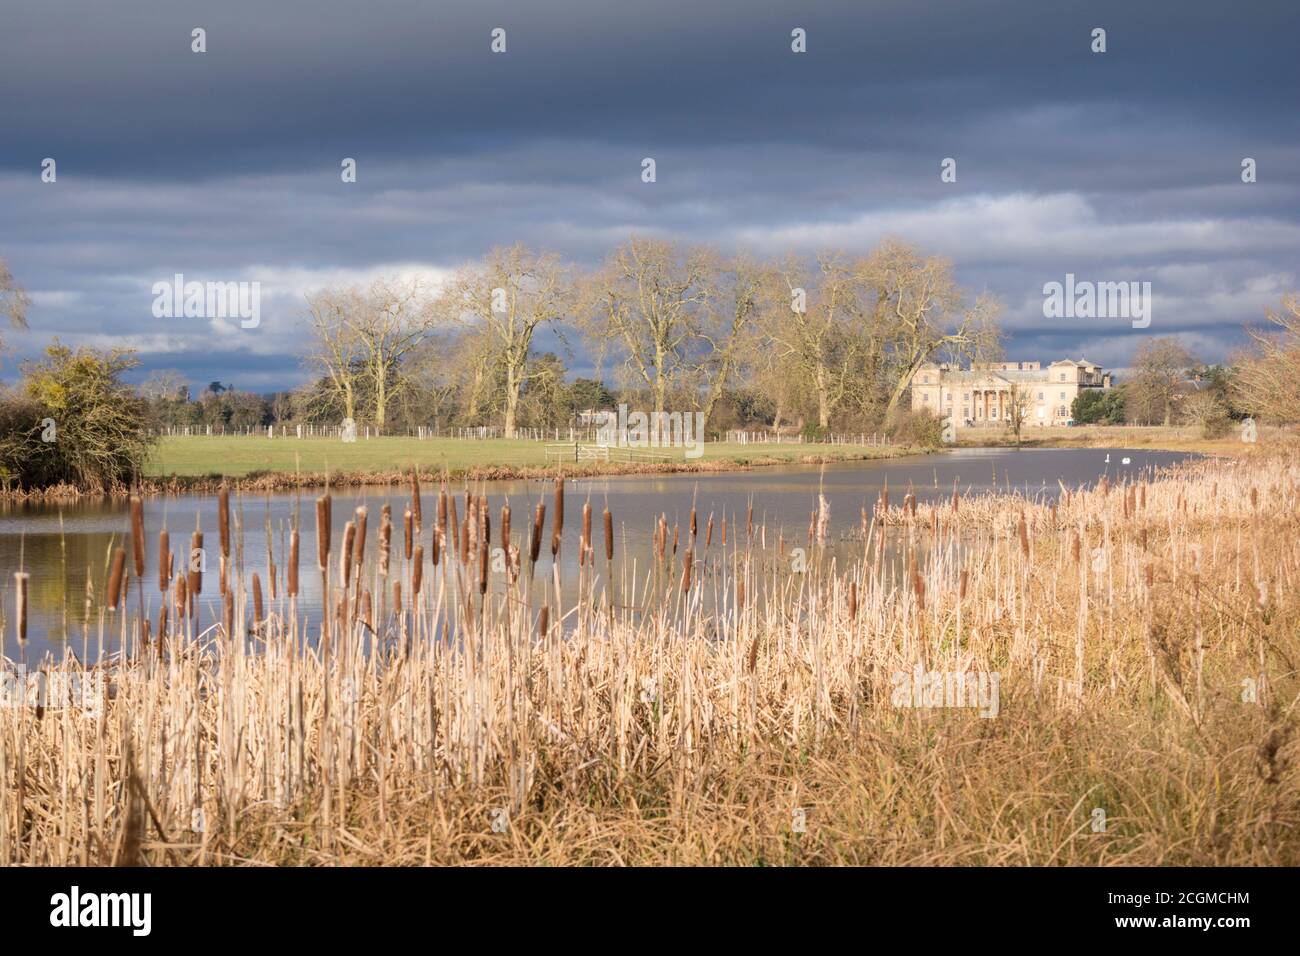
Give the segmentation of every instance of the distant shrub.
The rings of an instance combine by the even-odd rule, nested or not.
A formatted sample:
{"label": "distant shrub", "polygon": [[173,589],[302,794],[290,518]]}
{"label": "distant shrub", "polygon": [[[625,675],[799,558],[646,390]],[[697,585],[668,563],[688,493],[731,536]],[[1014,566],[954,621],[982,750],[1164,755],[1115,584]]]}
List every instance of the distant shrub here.
{"label": "distant shrub", "polygon": [[827,438],[829,434],[829,430],[819,425],[808,423],[803,426],[801,434],[805,442],[824,442]]}
{"label": "distant shrub", "polygon": [[23,380],[16,391],[0,398],[0,475],[6,484],[32,489],[67,483],[86,491],[112,491],[125,489],[138,477],[154,440],[146,434],[147,406],[121,378],[122,373],[138,364],[129,352],[71,349],[56,342],[46,349],[46,360],[25,364]]}
{"label": "distant shrub", "polygon": [[891,440],[899,443],[916,445],[925,448],[935,448],[943,445],[943,417],[924,411],[914,411],[899,409],[894,412],[886,422],[885,429]]}

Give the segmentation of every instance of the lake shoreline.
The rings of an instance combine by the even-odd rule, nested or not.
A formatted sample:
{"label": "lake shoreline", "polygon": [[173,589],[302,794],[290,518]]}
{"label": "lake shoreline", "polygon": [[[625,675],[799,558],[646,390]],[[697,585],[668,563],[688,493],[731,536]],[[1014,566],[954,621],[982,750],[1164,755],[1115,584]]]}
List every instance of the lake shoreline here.
{"label": "lake shoreline", "polygon": [[[447,466],[457,455],[444,455],[441,463],[411,459],[398,466],[379,469],[311,467],[301,470],[274,467],[250,470],[238,475],[208,469],[208,460],[201,459],[202,472],[157,474],[145,476],[136,488],[88,492],[66,484],[36,490],[0,489],[0,502],[53,502],[86,499],[123,500],[135,492],[150,497],[213,493],[223,487],[249,492],[297,491],[406,485],[414,468],[423,482],[545,479],[560,473],[576,478],[757,471],[787,465],[814,465],[894,459],[914,455],[928,455],[950,449],[1004,450],[1017,447],[1012,435],[980,435],[976,442],[961,433],[954,444],[938,448],[887,445],[863,446],[822,446],[827,450],[779,455],[757,450],[752,458],[732,446],[719,457],[688,461],[588,461],[492,463],[466,462]],[[1218,439],[1201,438],[1194,429],[1121,426],[1084,426],[1051,434],[1026,434],[1019,446],[1024,449],[1105,448],[1136,451],[1170,451],[1229,457],[1249,456],[1263,446],[1242,443],[1235,435]],[[1293,445],[1297,438],[1287,430],[1270,428],[1262,435],[1269,444]],[[165,468],[171,455],[163,453]],[[383,457],[385,449],[377,449],[377,456]]]}
{"label": "lake shoreline", "polygon": [[470,481],[542,480],[561,474],[573,478],[741,472],[784,466],[836,464],[890,459],[935,453],[942,449],[892,446],[869,453],[811,454],[794,457],[766,457],[660,462],[568,461],[545,465],[522,465],[462,466],[436,470],[423,467],[330,473],[318,471],[266,471],[234,477],[217,474],[146,476],[136,488],[110,492],[87,492],[66,484],[33,491],[8,489],[0,491],[0,502],[51,502],[86,498],[110,500],[124,499],[134,493],[149,497],[215,493],[223,488],[249,493],[399,486],[409,484],[413,469],[423,483]]}

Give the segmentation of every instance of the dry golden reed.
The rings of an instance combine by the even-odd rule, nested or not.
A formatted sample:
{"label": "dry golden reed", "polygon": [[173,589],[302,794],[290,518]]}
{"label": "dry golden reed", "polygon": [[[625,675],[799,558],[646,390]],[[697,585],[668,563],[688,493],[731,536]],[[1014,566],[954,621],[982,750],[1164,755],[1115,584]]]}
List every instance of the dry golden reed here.
{"label": "dry golden reed", "polygon": [[[1300,459],[1261,455],[1247,469],[1207,460],[1152,479],[1150,497],[1083,488],[1055,504],[1013,493],[970,494],[957,509],[943,492],[890,509],[883,493],[863,538],[799,575],[778,557],[786,540],[764,522],[726,549],[683,549],[680,576],[653,559],[667,552],[667,515],[655,519],[652,543],[629,537],[625,565],[583,575],[573,599],[549,575],[481,578],[491,522],[481,496],[472,509],[479,577],[447,563],[425,574],[422,543],[383,579],[381,553],[358,552],[356,523],[317,553],[340,558],[320,613],[296,613],[297,533],[289,537],[288,597],[266,599],[259,577],[233,573],[214,626],[200,629],[185,564],[158,610],[155,653],[139,654],[153,628],[133,611],[99,617],[109,652],[93,665],[70,653],[41,663],[48,673],[104,677],[101,709],[47,708],[41,721],[0,710],[0,865],[384,864],[489,863],[583,864],[1300,865],[1300,735],[1294,662],[1300,659],[1300,515]],[[943,674],[994,671],[1002,676],[996,717],[961,708],[900,708],[892,702],[894,677],[918,667]],[[119,606],[128,575],[118,547],[103,598]],[[1116,825],[1096,834],[1088,827],[1090,807],[1103,806]],[[490,810],[509,807],[510,835],[491,833]],[[807,808],[808,830],[791,838],[791,805]],[[606,560],[613,562],[612,515],[603,510]],[[530,551],[545,529],[541,508],[530,531]],[[202,834],[190,830],[196,808],[208,818]],[[502,512],[502,548],[509,549],[509,513]],[[20,584],[20,632],[30,596]]]}

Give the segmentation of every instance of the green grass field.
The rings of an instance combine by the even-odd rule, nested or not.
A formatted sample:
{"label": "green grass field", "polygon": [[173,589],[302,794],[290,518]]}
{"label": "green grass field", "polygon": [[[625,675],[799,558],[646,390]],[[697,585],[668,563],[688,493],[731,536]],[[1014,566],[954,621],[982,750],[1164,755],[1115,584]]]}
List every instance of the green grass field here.
{"label": "green grass field", "polygon": [[[360,438],[353,444],[330,438],[309,438],[217,437],[163,437],[145,472],[150,477],[219,475],[241,477],[255,473],[329,472],[335,475],[401,470],[417,465],[423,472],[447,469],[453,472],[487,468],[537,468],[548,464],[545,443],[523,440],[419,439],[402,437]],[[812,457],[838,461],[890,456],[899,452],[899,448],[864,445],[739,444],[705,443],[702,461],[725,461],[740,464],[774,461],[798,461]],[[636,463],[611,462],[610,469],[636,470]],[[673,450],[672,462],[689,463],[680,449]]]}

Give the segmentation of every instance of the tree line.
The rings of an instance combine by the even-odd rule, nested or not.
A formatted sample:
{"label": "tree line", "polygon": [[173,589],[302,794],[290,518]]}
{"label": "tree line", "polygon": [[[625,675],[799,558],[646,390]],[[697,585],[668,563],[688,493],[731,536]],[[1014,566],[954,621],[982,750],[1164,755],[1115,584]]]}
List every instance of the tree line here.
{"label": "tree line", "polygon": [[[723,256],[710,247],[632,236],[595,269],[582,269],[554,254],[518,245],[493,249],[480,261],[464,266],[435,289],[414,278],[319,290],[308,297],[303,361],[313,380],[292,396],[293,415],[311,421],[355,420],[380,429],[416,422],[500,426],[507,437],[524,425],[562,424],[598,391],[654,411],[701,411],[711,432],[739,426],[811,426],[813,430],[877,427],[903,410],[910,375],[940,352],[949,360],[992,358],[999,352],[998,301],[989,294],[970,297],[957,286],[949,261],[888,238],[865,257],[836,252],[764,262],[747,255]],[[598,372],[574,392],[565,367],[575,348]],[[547,351],[537,349],[543,331],[549,333]]]}
{"label": "tree line", "polygon": [[[658,411],[704,411],[712,435],[733,427],[800,430],[813,439],[829,430],[891,430],[902,438],[937,435],[932,423],[907,413],[910,377],[926,360],[992,361],[1001,355],[997,300],[986,294],[970,297],[957,288],[949,263],[891,238],[863,257],[834,252],[762,262],[744,255],[727,258],[708,248],[635,237],[617,248],[600,267],[588,271],[519,245],[495,250],[433,289],[416,280],[385,279],[367,286],[319,290],[306,300],[304,362],[313,377],[301,388],[261,396],[215,381],[195,396],[179,372],[156,371],[135,387],[124,380],[139,363],[130,349],[69,348],[55,341],[0,392],[0,483],[31,488],[66,482],[84,488],[117,489],[137,479],[157,428],[214,425],[236,430],[300,422],[338,425],[344,417],[389,432],[411,428],[491,425],[505,430],[569,425],[581,410],[613,408],[620,401]],[[1079,422],[1200,425],[1207,435],[1221,434],[1241,417],[1282,425],[1300,421],[1300,294],[1290,294],[1260,327],[1248,327],[1250,344],[1222,365],[1204,365],[1177,336],[1151,339],[1137,349],[1129,375],[1114,390],[1081,394],[1072,412]],[[0,313],[24,328],[29,300],[0,260]],[[572,341],[598,368],[595,377],[571,378],[565,361]],[[537,348],[543,328],[553,333],[546,351]]]}

